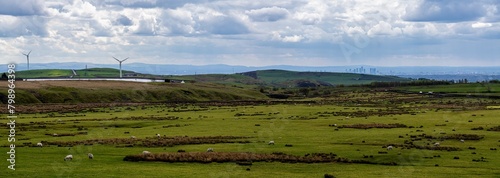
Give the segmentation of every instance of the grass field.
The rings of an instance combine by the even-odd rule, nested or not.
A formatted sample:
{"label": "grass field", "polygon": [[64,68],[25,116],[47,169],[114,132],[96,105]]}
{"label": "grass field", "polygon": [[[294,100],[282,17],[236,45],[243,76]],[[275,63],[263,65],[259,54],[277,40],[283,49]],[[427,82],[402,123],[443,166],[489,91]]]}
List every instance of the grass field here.
{"label": "grass field", "polygon": [[[150,83],[130,82],[108,81],[20,81],[16,83],[16,102],[19,104],[42,103],[85,103],[136,102],[157,102],[180,101],[210,101],[247,100],[264,99],[268,97],[259,92],[254,90],[211,83],[187,83],[183,84],[175,83]],[[7,103],[7,81],[0,81],[0,103]]]}
{"label": "grass field", "polygon": [[[80,69],[75,71],[77,75],[74,75],[73,71],[69,69],[40,69],[32,70],[16,71],[16,78],[66,78],[71,76],[77,78],[79,77],[84,78],[106,77],[110,77],[114,78],[119,77],[119,70],[111,68],[92,68],[90,69]],[[135,73],[132,71],[123,70],[122,73],[126,74],[127,73]]]}
{"label": "grass field", "polygon": [[[342,96],[325,99],[315,99],[308,103],[241,105],[205,105],[201,104],[171,105],[145,105],[87,109],[69,112],[45,112],[29,114],[20,113],[16,123],[16,171],[7,170],[8,162],[3,160],[0,165],[4,170],[0,171],[0,177],[88,177],[92,176],[107,177],[322,177],[326,174],[342,177],[500,177],[500,156],[497,150],[500,146],[500,133],[487,130],[500,125],[498,117],[500,111],[490,106],[499,106],[498,100],[479,98],[432,98],[415,94],[401,94],[386,92],[345,92]],[[255,162],[251,165],[241,166],[233,162],[215,163],[157,162],[152,161],[132,162],[122,160],[128,155],[139,155],[144,149],[153,153],[176,153],[179,149],[189,152],[206,152],[207,148],[213,148],[215,152],[283,153],[300,156],[310,153],[334,153],[350,160],[364,160],[374,164],[342,163],[301,163]],[[158,143],[174,136],[188,137],[217,136],[246,136],[248,143],[226,143],[180,144],[169,146],[145,146],[144,143]],[[399,128],[375,128],[367,129],[345,128],[349,126],[371,126],[397,123],[406,125]],[[56,145],[70,142],[97,139],[93,145],[77,144],[60,147]],[[8,152],[6,134],[1,136],[1,150]],[[478,140],[470,139],[465,135],[463,143],[458,140],[465,134],[483,137]],[[103,142],[110,139],[115,140],[124,139],[132,143]],[[68,154],[75,156],[71,162],[62,160]],[[93,153],[96,159],[90,160],[85,156],[89,152]],[[2,122],[8,123],[5,114],[0,116]],[[395,145],[393,150],[386,150],[386,145]],[[8,133],[8,128],[2,127],[0,133]],[[132,135],[142,141],[132,142]],[[42,148],[36,146],[37,142],[45,143]],[[432,145],[436,142],[440,143],[439,149]],[[397,165],[379,165],[383,163],[396,163]],[[271,140],[275,141],[275,145],[266,144]],[[155,138],[158,133],[166,138]],[[439,150],[442,149],[457,149],[453,151]]]}
{"label": "grass field", "polygon": [[445,85],[423,86],[401,87],[403,89],[410,91],[417,92],[422,91],[426,93],[430,91],[433,92],[454,93],[472,94],[475,93],[500,93],[500,84],[492,83],[471,83],[467,84],[461,84]]}

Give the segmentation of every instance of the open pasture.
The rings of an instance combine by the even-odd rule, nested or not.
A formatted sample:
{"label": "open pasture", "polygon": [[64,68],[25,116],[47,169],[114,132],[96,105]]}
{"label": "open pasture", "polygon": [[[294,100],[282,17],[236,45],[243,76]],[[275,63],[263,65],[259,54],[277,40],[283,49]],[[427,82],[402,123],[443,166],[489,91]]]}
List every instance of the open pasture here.
{"label": "open pasture", "polygon": [[[124,177],[322,177],[326,174],[342,177],[499,177],[500,154],[497,150],[500,146],[499,122],[498,117],[500,110],[487,109],[487,105],[494,105],[496,100],[478,99],[429,98],[417,95],[394,95],[394,101],[382,99],[393,94],[381,92],[377,93],[351,93],[351,102],[336,103],[335,99],[283,104],[226,105],[212,106],[200,104],[168,105],[123,105],[104,108],[86,108],[64,112],[44,112],[20,114],[16,122],[16,171],[0,171],[0,177],[87,177],[91,176]],[[6,135],[1,135],[1,150],[8,151]],[[75,158],[69,162],[63,160],[69,153]],[[6,169],[8,162],[3,160],[0,165]],[[1,127],[1,133],[8,133],[7,127]],[[93,153],[94,159],[87,159],[87,153]],[[212,148],[213,152],[207,154],[207,148]],[[142,151],[148,151],[152,154],[144,155]],[[43,147],[36,146],[38,142],[43,143]],[[237,160],[238,156],[247,161]]]}

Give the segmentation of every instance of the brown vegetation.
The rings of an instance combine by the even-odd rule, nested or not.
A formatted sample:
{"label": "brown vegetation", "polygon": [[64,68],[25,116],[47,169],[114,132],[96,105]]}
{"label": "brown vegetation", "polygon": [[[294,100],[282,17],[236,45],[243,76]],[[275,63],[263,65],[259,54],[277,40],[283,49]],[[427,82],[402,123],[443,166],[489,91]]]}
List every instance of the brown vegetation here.
{"label": "brown vegetation", "polygon": [[380,128],[389,128],[387,129],[394,128],[407,128],[407,126],[403,124],[396,123],[392,124],[385,124],[377,123],[374,123],[370,124],[362,124],[344,125],[338,126],[338,128],[348,128],[363,129]]}
{"label": "brown vegetation", "polygon": [[[219,162],[217,163],[230,162],[251,164],[251,162],[271,162],[294,163],[327,163],[331,162],[350,163],[376,164],[365,160],[350,160],[346,158],[335,157],[338,155],[331,153],[319,153],[307,154],[304,156],[291,155],[280,152],[270,154],[258,153],[248,153],[226,152],[190,152],[188,153],[184,152],[176,153],[165,153],[147,154],[129,155],[124,158],[124,161],[130,161],[134,162],[143,161],[175,162],[183,162],[206,163]],[[396,163],[382,163],[386,165],[396,165]]]}
{"label": "brown vegetation", "polygon": [[244,139],[250,138],[252,137],[232,136],[214,136],[194,137],[182,136],[168,137],[164,136],[159,138],[147,138],[143,139],[137,138],[123,138],[101,139],[95,139],[75,141],[42,141],[43,144],[50,145],[66,146],[87,145],[99,144],[112,145],[116,145],[120,147],[131,147],[135,146],[152,147],[158,147],[179,145],[202,144],[232,143],[250,143],[250,141]]}

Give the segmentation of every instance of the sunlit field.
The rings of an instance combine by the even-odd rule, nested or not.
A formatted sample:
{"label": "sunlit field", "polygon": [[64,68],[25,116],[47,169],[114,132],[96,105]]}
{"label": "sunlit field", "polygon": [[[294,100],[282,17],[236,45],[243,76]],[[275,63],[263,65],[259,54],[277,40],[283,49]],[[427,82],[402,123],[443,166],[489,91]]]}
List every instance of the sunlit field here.
{"label": "sunlit field", "polygon": [[[500,157],[498,151],[500,140],[498,116],[500,111],[491,106],[497,106],[496,100],[470,98],[462,99],[431,98],[426,96],[394,94],[385,92],[372,93],[352,93],[347,95],[351,102],[338,102],[334,99],[318,99],[309,101],[254,103],[171,104],[139,105],[91,108],[68,112],[40,112],[19,114],[16,123],[16,171],[1,171],[2,177],[88,177],[92,176],[119,177],[307,177],[322,177],[328,174],[337,177],[446,177],[454,176],[465,177],[500,177]],[[255,161],[215,161],[222,153],[246,153],[255,155],[286,155],[299,158],[294,161],[273,160]],[[162,155],[176,156],[194,153],[208,157],[201,161],[180,159],[157,161]],[[323,162],[300,162],[313,157],[314,153],[335,155],[333,159]],[[3,152],[9,151],[5,133],[1,143]],[[135,156],[145,160],[133,161],[123,161],[126,156]],[[74,156],[73,160],[63,160],[68,153]],[[0,165],[5,168],[10,164],[3,160]],[[93,153],[94,159],[87,158],[87,153]],[[1,132],[8,133],[7,127],[2,127]],[[6,116],[2,115],[2,122],[7,123]],[[149,151],[152,155],[144,155],[142,151]],[[207,154],[207,148],[212,148],[213,152]],[[38,141],[42,143],[42,147],[37,146]],[[394,100],[384,99],[391,96]],[[274,140],[274,145],[268,143]]]}

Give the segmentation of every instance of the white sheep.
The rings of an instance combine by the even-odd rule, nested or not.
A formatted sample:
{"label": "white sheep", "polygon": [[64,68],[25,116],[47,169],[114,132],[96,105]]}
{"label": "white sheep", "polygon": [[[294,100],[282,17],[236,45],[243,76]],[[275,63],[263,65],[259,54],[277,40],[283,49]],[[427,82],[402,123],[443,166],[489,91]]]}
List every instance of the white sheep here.
{"label": "white sheep", "polygon": [[213,148],[209,148],[208,147],[207,152],[213,152],[214,151]]}
{"label": "white sheep", "polygon": [[439,144],[441,143],[438,142],[434,143],[434,147],[435,145],[437,147],[441,145]]}
{"label": "white sheep", "polygon": [[461,139],[460,142],[463,143],[466,141],[463,139]]}
{"label": "white sheep", "polygon": [[95,156],[91,153],[88,153],[88,157],[89,159],[93,159],[94,157]]}
{"label": "white sheep", "polygon": [[66,161],[74,159],[73,158],[73,156],[71,155],[67,155],[64,159]]}
{"label": "white sheep", "polygon": [[393,146],[387,146],[387,150],[392,150],[393,148]]}
{"label": "white sheep", "polygon": [[162,136],[160,134],[156,134],[157,138],[160,138]]}
{"label": "white sheep", "polygon": [[40,141],[39,143],[37,143],[38,148],[39,147],[43,147],[43,145]]}
{"label": "white sheep", "polygon": [[147,151],[143,151],[142,154],[147,155],[147,154],[151,154],[151,152]]}
{"label": "white sheep", "polygon": [[134,136],[129,137],[132,139],[136,139],[136,137]]}
{"label": "white sheep", "polygon": [[268,145],[274,145],[276,143],[273,141],[269,141]]}

